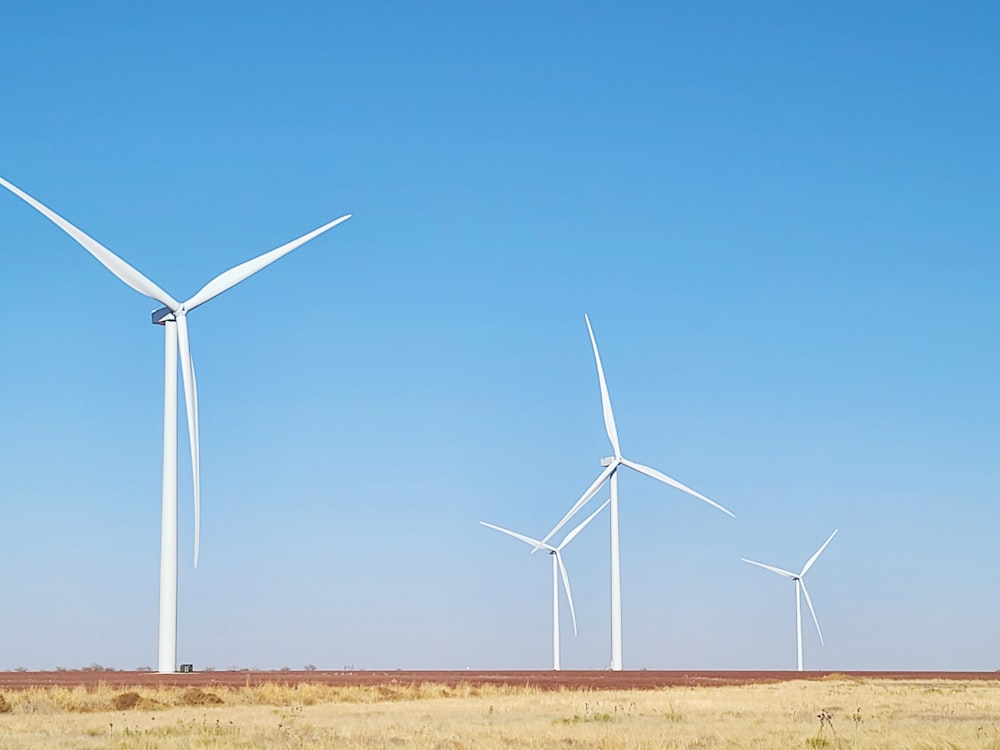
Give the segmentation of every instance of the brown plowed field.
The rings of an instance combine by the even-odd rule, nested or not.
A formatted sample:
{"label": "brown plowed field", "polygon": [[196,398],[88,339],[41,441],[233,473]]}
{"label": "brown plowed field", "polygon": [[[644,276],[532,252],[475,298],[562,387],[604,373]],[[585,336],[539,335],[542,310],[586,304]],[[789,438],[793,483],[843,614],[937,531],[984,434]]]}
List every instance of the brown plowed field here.
{"label": "brown plowed field", "polygon": [[346,686],[445,684],[529,686],[544,689],[650,689],[674,686],[711,686],[785,681],[799,679],[821,679],[834,676],[847,678],[976,680],[1000,680],[1000,672],[898,672],[864,671],[860,672],[776,671],[552,671],[217,671],[167,675],[145,672],[79,670],[48,672],[0,672],[0,689],[13,690],[35,687],[61,686],[65,687],[107,685],[113,687],[138,686],[217,686],[238,687],[268,684],[293,685],[303,683]]}

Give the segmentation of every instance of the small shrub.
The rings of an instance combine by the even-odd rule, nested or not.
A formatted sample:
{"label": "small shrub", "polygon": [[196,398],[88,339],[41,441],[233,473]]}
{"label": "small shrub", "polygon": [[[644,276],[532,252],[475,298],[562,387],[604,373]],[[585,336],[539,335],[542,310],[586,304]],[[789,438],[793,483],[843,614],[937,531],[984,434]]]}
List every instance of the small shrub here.
{"label": "small shrub", "polygon": [[816,715],[820,723],[818,732],[816,736],[806,740],[807,746],[818,749],[827,747],[831,744],[824,734],[828,728],[836,739],[836,731],[833,725],[833,716],[831,710],[824,708]]}

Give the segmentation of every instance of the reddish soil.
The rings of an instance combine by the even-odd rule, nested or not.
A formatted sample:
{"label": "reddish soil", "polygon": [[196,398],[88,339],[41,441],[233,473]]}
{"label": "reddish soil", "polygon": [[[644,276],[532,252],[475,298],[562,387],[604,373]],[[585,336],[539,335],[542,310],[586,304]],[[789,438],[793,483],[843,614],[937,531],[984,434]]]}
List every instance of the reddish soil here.
{"label": "reddish soil", "polygon": [[706,671],[517,671],[245,671],[231,672],[217,671],[167,675],[148,672],[102,671],[81,671],[47,672],[0,672],[0,690],[14,690],[32,687],[62,686],[66,687],[106,685],[114,687],[155,686],[207,687],[216,686],[241,687],[268,683],[290,685],[308,683],[343,686],[446,684],[530,686],[545,689],[578,688],[601,689],[650,689],[674,686],[710,686],[785,681],[797,679],[821,679],[834,675],[849,678],[979,680],[1000,680],[1000,672],[882,672]]}

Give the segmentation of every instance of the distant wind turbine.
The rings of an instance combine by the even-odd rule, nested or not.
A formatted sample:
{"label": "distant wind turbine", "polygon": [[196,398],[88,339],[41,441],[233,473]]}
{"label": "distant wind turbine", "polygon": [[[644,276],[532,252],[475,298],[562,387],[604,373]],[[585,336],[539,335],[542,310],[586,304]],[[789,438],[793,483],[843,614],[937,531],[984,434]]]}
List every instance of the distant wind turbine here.
{"label": "distant wind turbine", "polygon": [[728,509],[655,469],[632,461],[622,456],[619,440],[605,377],[594,334],[588,316],[584,315],[593,348],[599,380],[605,426],[614,455],[601,460],[601,464],[606,467],[563,518],[542,540],[546,542],[555,534],[596,494],[604,483],[610,478],[611,529],[611,625],[612,647],[611,670],[623,669],[622,646],[621,584],[618,503],[618,468],[623,465],[693,496],[734,517]]}
{"label": "distant wind turbine", "polygon": [[176,672],[177,587],[177,423],[178,419],[177,388],[178,352],[182,374],[191,458],[194,500],[194,566],[198,564],[200,541],[200,484],[198,406],[195,375],[190,349],[187,319],[189,313],[302,245],[351,217],[349,213],[297,239],[234,267],[214,278],[186,302],[179,302],[126,262],[69,222],[6,180],[0,177],[0,184],[36,209],[70,236],[126,285],[166,306],[152,313],[152,323],[164,326],[165,346],[164,434],[161,531],[158,671],[162,673]]}
{"label": "distant wind turbine", "polygon": [[609,499],[580,524],[572,530],[558,546],[553,546],[546,543],[489,523],[481,521],[482,525],[508,535],[533,546],[535,550],[540,549],[548,550],[553,560],[552,568],[553,588],[553,670],[560,670],[560,639],[558,582],[561,575],[569,606],[575,636],[578,632],[568,574],[560,552],[610,503]]}
{"label": "distant wind turbine", "polygon": [[797,651],[797,671],[803,671],[803,658],[801,612],[801,599],[800,590],[804,596],[814,621],[821,644],[824,643],[820,626],[807,589],[804,583],[804,576],[813,565],[821,554],[832,540],[839,530],[835,530],[815,553],[809,559],[798,574],[766,564],[743,558],[741,560],[752,565],[768,570],[784,577],[792,579],[795,583],[796,617]]}

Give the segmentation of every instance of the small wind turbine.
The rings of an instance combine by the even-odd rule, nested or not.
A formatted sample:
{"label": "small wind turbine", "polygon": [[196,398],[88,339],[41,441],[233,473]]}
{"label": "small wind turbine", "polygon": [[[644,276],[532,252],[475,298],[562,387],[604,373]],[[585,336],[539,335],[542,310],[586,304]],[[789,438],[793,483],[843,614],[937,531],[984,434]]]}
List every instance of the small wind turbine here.
{"label": "small wind turbine", "polygon": [[835,530],[805,564],[800,572],[796,574],[786,570],[744,558],[740,558],[742,561],[791,579],[795,582],[796,620],[797,646],[797,671],[803,671],[802,627],[801,622],[801,602],[800,589],[804,596],[814,621],[821,644],[824,643],[822,634],[812,602],[804,582],[804,576],[813,565],[827,546],[832,540],[839,530]]}
{"label": "small wind turbine", "polygon": [[179,302],[134,268],[95,240],[35,199],[1,177],[0,184],[32,206],[69,235],[120,280],[133,289],[166,306],[152,313],[152,323],[164,326],[165,346],[164,433],[161,532],[158,669],[163,674],[176,672],[177,586],[177,370],[179,353],[185,400],[192,468],[194,507],[194,564],[197,568],[200,545],[200,480],[197,388],[188,335],[187,314],[282,257],[349,218],[349,213],[297,239],[234,267],[214,278],[186,302]]}
{"label": "small wind turbine", "polygon": [[570,611],[575,635],[577,634],[577,627],[568,574],[562,559],[561,551],[610,503],[609,499],[580,524],[571,531],[558,546],[553,546],[546,543],[489,523],[481,521],[482,525],[501,532],[533,546],[535,550],[540,549],[548,550],[553,560],[552,568],[553,588],[553,670],[560,670],[560,640],[558,583],[560,575],[565,589]]}
{"label": "small wind turbine", "polygon": [[622,647],[621,581],[618,506],[618,468],[623,465],[693,496],[734,517],[733,513],[721,505],[653,468],[634,462],[622,456],[615,422],[606,381],[594,334],[588,316],[584,315],[593,348],[599,380],[605,426],[614,455],[601,460],[602,466],[606,467],[563,518],[541,541],[546,542],[582,508],[599,490],[610,477],[611,531],[611,625],[612,647],[611,670],[622,670]]}

